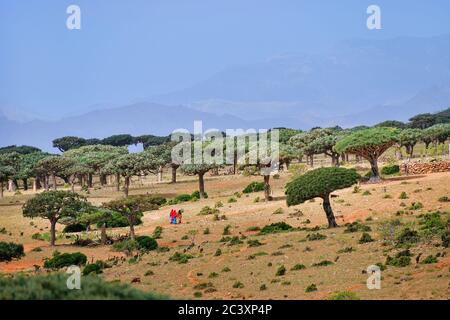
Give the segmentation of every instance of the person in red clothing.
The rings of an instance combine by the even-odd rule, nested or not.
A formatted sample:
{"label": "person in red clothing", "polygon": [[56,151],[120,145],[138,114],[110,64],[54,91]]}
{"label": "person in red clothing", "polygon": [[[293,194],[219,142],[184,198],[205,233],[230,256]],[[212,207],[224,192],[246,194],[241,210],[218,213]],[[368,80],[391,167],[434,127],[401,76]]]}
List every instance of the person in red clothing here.
{"label": "person in red clothing", "polygon": [[176,210],[172,209],[170,213],[170,223],[172,224],[176,224],[177,222],[177,214]]}

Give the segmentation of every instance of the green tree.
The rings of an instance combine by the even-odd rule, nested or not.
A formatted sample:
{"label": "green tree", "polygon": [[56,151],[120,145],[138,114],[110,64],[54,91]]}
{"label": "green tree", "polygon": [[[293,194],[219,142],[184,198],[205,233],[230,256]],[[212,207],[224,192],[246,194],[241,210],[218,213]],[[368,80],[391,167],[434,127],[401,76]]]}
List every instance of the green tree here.
{"label": "green tree", "polygon": [[129,225],[130,231],[130,235],[131,239],[135,240],[135,233],[134,226],[139,218],[143,216],[142,202],[138,198],[132,197],[121,199],[112,201],[103,205],[106,208],[119,213],[126,218]]}
{"label": "green tree", "polygon": [[354,154],[368,160],[371,166],[372,174],[370,181],[373,182],[378,182],[380,179],[380,175],[378,165],[378,158],[388,149],[398,141],[399,130],[392,128],[383,128],[374,128],[356,131],[346,136],[336,143],[335,150],[339,153],[347,153]]}
{"label": "green tree", "polygon": [[410,129],[405,129],[400,132],[398,136],[398,140],[399,144],[401,147],[405,147],[408,154],[412,159],[413,156],[414,148],[417,143],[422,139],[423,135],[423,131],[419,129],[414,129],[408,128]]}
{"label": "green tree", "polygon": [[16,175],[18,171],[18,167],[21,157],[19,153],[15,152],[0,154],[0,198],[3,198],[4,183],[7,183],[9,179],[12,179]]}
{"label": "green tree", "polygon": [[9,146],[0,148],[0,154],[10,153],[15,152],[23,155],[31,153],[40,152],[42,151],[38,148],[30,146],[20,146],[13,145]]}
{"label": "green tree", "polygon": [[377,127],[388,127],[400,129],[404,129],[408,126],[406,124],[400,121],[392,120],[389,120],[382,122],[374,126]]}
{"label": "green tree", "polygon": [[64,137],[58,138],[54,140],[53,141],[53,146],[54,148],[58,148],[60,152],[65,152],[71,149],[74,149],[79,148],[86,145],[87,143],[85,139],[83,138],[72,136],[66,136]]}
{"label": "green tree", "polygon": [[331,228],[337,227],[337,225],[333,211],[330,202],[330,195],[333,191],[349,187],[357,183],[359,176],[355,170],[333,167],[327,168],[319,168],[308,172],[294,179],[286,185],[287,204],[290,206],[300,204],[310,199],[318,197],[323,198],[323,206],[328,222],[328,227]]}
{"label": "green tree", "polygon": [[136,143],[134,137],[128,134],[122,134],[118,135],[114,135],[106,138],[102,140],[102,144],[107,145],[113,146],[120,147],[128,146]]}
{"label": "green tree", "polygon": [[107,239],[107,235],[106,231],[107,223],[111,218],[113,213],[111,210],[104,208],[99,208],[93,207],[81,214],[80,214],[76,221],[86,226],[93,224],[101,224],[101,244],[105,246]]}
{"label": "green tree", "polygon": [[85,209],[88,204],[85,198],[75,193],[63,191],[48,191],[37,195],[25,203],[23,207],[23,216],[30,218],[39,218],[48,219],[51,225],[50,232],[51,238],[50,242],[51,246],[55,246],[56,234],[56,224],[60,219],[75,218],[79,213]]}
{"label": "green tree", "polygon": [[44,177],[44,182],[46,190],[50,189],[49,188],[49,177],[53,178],[52,179],[53,189],[56,190],[57,186],[56,177],[60,177],[64,179],[66,178],[65,173],[68,168],[73,164],[73,160],[60,156],[47,156],[37,162],[34,169],[39,175]]}
{"label": "green tree", "polygon": [[410,128],[425,129],[432,126],[436,123],[437,119],[436,115],[430,114],[431,113],[427,113],[423,114],[420,114],[413,117],[409,119],[409,121],[408,125]]}
{"label": "green tree", "polygon": [[34,152],[22,155],[20,159],[19,166],[18,170],[15,176],[16,179],[20,179],[23,181],[24,189],[27,190],[28,188],[28,179],[34,178],[34,188],[36,191],[40,183],[40,179],[38,174],[35,169],[39,161],[51,155],[43,152]]}

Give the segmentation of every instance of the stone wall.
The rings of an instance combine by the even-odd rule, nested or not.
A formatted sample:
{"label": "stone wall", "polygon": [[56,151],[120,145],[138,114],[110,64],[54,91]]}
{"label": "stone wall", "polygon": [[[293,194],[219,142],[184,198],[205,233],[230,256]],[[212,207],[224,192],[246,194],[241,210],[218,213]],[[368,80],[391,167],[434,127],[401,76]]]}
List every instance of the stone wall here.
{"label": "stone wall", "polygon": [[437,162],[419,163],[421,162],[410,163],[406,164],[404,163],[400,165],[400,172],[402,175],[409,174],[423,174],[439,172],[443,172],[450,171],[450,162],[442,161],[435,161]]}

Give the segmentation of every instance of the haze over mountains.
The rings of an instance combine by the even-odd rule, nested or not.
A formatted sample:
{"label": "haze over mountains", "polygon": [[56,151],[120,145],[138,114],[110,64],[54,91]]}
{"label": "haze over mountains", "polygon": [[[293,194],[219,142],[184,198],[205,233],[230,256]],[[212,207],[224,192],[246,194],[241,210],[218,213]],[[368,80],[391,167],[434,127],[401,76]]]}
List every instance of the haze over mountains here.
{"label": "haze over mountains", "polygon": [[178,128],[192,129],[194,120],[204,120],[204,128],[267,128],[281,126],[306,129],[316,126],[340,125],[346,127],[364,124],[370,125],[386,120],[405,120],[418,113],[438,111],[450,106],[450,35],[428,38],[403,37],[387,40],[355,40],[342,42],[323,54],[286,54],[253,64],[229,67],[188,88],[162,95],[149,97],[143,102],[110,109],[105,106],[96,106],[97,110],[55,121],[36,120],[28,121],[26,114],[20,123],[21,111],[8,108],[4,115],[0,114],[0,145],[27,144],[51,150],[51,139],[66,135],[100,138],[118,133],[165,135]]}

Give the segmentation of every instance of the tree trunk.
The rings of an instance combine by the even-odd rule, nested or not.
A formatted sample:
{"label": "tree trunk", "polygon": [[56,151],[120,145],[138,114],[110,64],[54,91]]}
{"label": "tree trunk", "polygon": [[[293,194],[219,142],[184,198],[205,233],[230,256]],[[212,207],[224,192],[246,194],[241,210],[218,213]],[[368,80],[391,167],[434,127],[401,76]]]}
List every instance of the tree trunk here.
{"label": "tree trunk", "polygon": [[133,240],[135,240],[135,236],[134,223],[131,219],[127,219],[129,220],[130,232],[130,238]]}
{"label": "tree trunk", "polygon": [[93,176],[90,172],[88,175],[88,188],[92,188],[93,186]]}
{"label": "tree trunk", "polygon": [[107,184],[106,175],[102,174],[101,176],[100,174],[100,182],[102,187],[106,185]]}
{"label": "tree trunk", "polygon": [[264,191],[265,201],[267,202],[271,200],[272,200],[270,193],[271,193],[270,183],[270,175],[264,175]]}
{"label": "tree trunk", "polygon": [[157,178],[157,182],[162,182],[163,168],[164,167],[160,166],[158,167]]}
{"label": "tree trunk", "polygon": [[120,191],[120,174],[116,174],[116,191]]}
{"label": "tree trunk", "polygon": [[49,180],[48,176],[45,176],[44,179],[44,185],[45,191],[49,191]]}
{"label": "tree trunk", "polygon": [[205,198],[204,177],[204,173],[200,174],[199,175],[199,194],[201,199]]}
{"label": "tree trunk", "polygon": [[130,177],[125,177],[125,181],[124,190],[125,197],[128,197],[129,193]]}
{"label": "tree trunk", "polygon": [[323,208],[326,214],[326,215],[328,222],[328,228],[334,228],[338,226],[336,222],[335,218],[330,202],[329,194],[328,194],[324,197],[323,198]]}
{"label": "tree trunk", "polygon": [[26,178],[21,180],[23,181],[23,185],[24,191],[27,191],[28,189],[28,179]]}
{"label": "tree trunk", "polygon": [[377,164],[377,159],[372,159],[370,160],[369,160],[371,167],[372,175],[369,180],[371,182],[375,183],[380,181],[381,179],[379,172],[378,163]]}
{"label": "tree trunk", "polygon": [[172,165],[171,169],[172,173],[171,183],[176,183],[177,181],[177,170],[178,166]]}
{"label": "tree trunk", "polygon": [[3,198],[4,197],[3,192],[4,186],[3,181],[0,181],[0,198]]}
{"label": "tree trunk", "polygon": [[56,176],[54,174],[52,175],[53,189],[56,190],[57,190]]}
{"label": "tree trunk", "polygon": [[56,236],[56,220],[51,220],[51,224],[50,235],[51,236],[50,243],[51,246],[55,246]]}
{"label": "tree trunk", "polygon": [[106,245],[107,238],[106,229],[106,223],[103,223],[101,229],[101,243],[102,245]]}
{"label": "tree trunk", "polygon": [[75,193],[75,180],[73,180],[75,179],[71,180],[70,184],[71,186],[71,192],[74,193]]}
{"label": "tree trunk", "polygon": [[15,183],[14,185],[13,180],[9,180],[8,183],[8,191],[11,192],[15,192]]}
{"label": "tree trunk", "polygon": [[37,182],[38,182],[36,177],[33,181],[33,192],[37,192]]}

